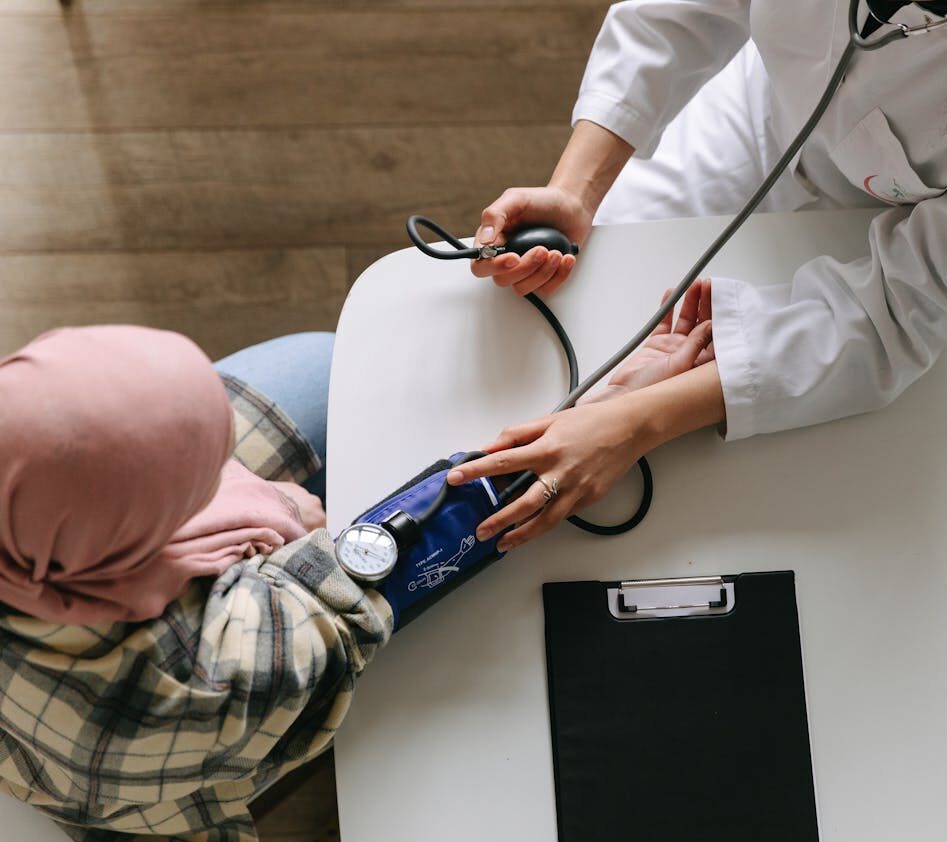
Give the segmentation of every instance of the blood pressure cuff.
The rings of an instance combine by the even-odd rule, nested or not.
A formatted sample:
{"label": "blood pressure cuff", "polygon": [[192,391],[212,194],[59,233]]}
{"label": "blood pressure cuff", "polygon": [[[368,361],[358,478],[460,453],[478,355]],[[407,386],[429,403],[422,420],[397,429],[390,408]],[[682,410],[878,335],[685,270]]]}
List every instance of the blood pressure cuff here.
{"label": "blood pressure cuff", "polygon": [[[421,528],[421,540],[411,548],[402,552],[393,572],[376,588],[392,606],[395,632],[441,598],[501,556],[496,547],[500,534],[485,542],[477,541],[475,533],[478,525],[502,507],[496,488],[490,478],[483,478],[455,487],[450,487],[444,502],[437,511]],[[399,510],[417,518],[429,507],[444,485],[447,472],[464,453],[458,453],[431,466],[357,519],[356,522],[380,523]]]}

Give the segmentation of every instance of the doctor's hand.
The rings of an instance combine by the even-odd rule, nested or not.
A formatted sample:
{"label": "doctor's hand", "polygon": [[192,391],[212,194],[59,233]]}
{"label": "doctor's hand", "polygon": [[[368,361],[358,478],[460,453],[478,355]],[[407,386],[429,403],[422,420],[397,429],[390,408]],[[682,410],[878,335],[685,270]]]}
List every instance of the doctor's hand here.
{"label": "doctor's hand", "polygon": [[[715,359],[712,338],[711,280],[699,279],[693,283],[684,295],[679,313],[675,322],[673,310],[669,312],[639,349],[617,368],[605,387],[597,392],[585,394],[576,405],[600,402],[662,381]],[[661,303],[665,303],[673,291],[669,288],[663,295]]]}
{"label": "doctor's hand", "polygon": [[[583,245],[591,229],[594,210],[583,205],[579,198],[563,188],[551,186],[532,188],[510,188],[482,212],[481,223],[476,235],[476,245],[503,245],[506,241],[506,235],[523,227],[548,226],[558,229],[572,241]],[[576,262],[575,256],[537,246],[521,257],[511,253],[491,259],[474,260],[471,265],[472,274],[479,277],[492,277],[495,284],[501,287],[511,287],[520,296],[535,292],[545,296],[559,288],[569,276]]]}
{"label": "doctor's hand", "polygon": [[[594,215],[603,198],[634,150],[627,142],[603,127],[586,120],[579,120],[546,187],[508,189],[483,212],[476,238],[477,245],[503,245],[508,234],[523,227],[549,226],[557,229],[582,247],[591,229]],[[488,260],[473,261],[472,273],[479,277],[492,277],[497,286],[510,287],[520,296],[535,292],[545,296],[553,292],[566,281],[575,264],[576,257],[536,247],[521,257],[511,254]]]}
{"label": "doctor's hand", "polygon": [[[569,515],[601,499],[615,483],[643,455],[663,443],[697,429],[725,421],[725,405],[716,360],[646,387],[506,428],[495,441],[482,448],[488,455],[453,468],[448,474],[448,483],[456,485],[486,476],[497,476],[529,470],[546,482],[536,481],[519,497],[479,525],[476,538],[483,541],[513,526],[497,545],[505,551],[547,532]],[[547,489],[558,491],[548,502],[544,493]]]}
{"label": "doctor's hand", "polygon": [[[496,440],[483,448],[487,455],[452,469],[448,474],[448,484],[460,484],[480,477],[532,471],[543,480],[537,480],[510,504],[479,525],[476,539],[484,541],[515,524],[521,524],[502,538],[499,547],[505,550],[543,534],[572,513],[601,499],[616,481],[632,467],[640,457],[657,444],[642,412],[631,396],[566,410],[505,429]],[[547,504],[544,494],[548,487],[558,492]]]}

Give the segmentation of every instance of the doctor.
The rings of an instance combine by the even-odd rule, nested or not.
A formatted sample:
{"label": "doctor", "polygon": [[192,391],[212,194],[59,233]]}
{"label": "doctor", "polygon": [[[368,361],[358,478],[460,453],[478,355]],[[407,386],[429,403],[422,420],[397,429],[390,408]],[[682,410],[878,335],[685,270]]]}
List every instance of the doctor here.
{"label": "doctor", "polygon": [[[799,267],[790,286],[765,286],[766,279],[711,279],[714,360],[639,389],[640,364],[632,357],[612,379],[608,398],[509,428],[486,448],[490,455],[451,471],[450,482],[529,468],[545,480],[481,526],[482,538],[520,522],[503,540],[507,549],[547,531],[569,513],[599,499],[639,456],[665,441],[709,424],[725,424],[727,440],[814,424],[885,406],[934,364],[947,339],[947,33],[947,27],[893,43],[876,52],[858,52],[825,116],[763,205],[764,210],[888,206],[873,221],[863,257],[846,265],[824,256]],[[573,115],[574,131],[547,187],[509,189],[483,212],[478,242],[502,244],[504,233],[527,224],[552,224],[580,243],[595,223],[736,212],[809,116],[847,44],[849,0],[636,0],[611,6],[589,60]],[[518,292],[549,294],[567,280],[576,258],[537,248],[520,258],[513,254],[473,263],[473,273]],[[917,27],[944,19],[947,1],[921,3],[869,0],[859,3],[858,24],[862,35],[882,35],[901,24]],[[559,493],[544,509],[543,489],[554,481]]]}

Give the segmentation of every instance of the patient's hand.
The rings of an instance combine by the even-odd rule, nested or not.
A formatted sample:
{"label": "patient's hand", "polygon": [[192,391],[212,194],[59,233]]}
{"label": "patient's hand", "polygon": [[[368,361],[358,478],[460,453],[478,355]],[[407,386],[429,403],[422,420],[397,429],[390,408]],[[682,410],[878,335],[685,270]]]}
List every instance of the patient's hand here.
{"label": "patient's hand", "polygon": [[326,517],[322,503],[319,497],[308,492],[303,487],[292,482],[273,482],[271,483],[284,498],[293,513],[306,530],[310,532],[326,525]]}
{"label": "patient's hand", "polygon": [[[685,294],[677,320],[673,322],[673,311],[669,312],[639,349],[617,368],[604,389],[584,396],[576,404],[597,403],[660,382],[714,359],[711,320],[711,283],[709,279],[695,281]],[[662,299],[662,304],[669,297],[671,290],[667,290]]]}

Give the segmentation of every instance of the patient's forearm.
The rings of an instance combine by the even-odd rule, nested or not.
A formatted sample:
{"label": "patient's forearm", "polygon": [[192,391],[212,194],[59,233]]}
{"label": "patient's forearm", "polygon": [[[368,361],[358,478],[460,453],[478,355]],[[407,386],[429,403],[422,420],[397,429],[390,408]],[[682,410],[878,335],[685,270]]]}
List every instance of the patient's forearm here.
{"label": "patient's forearm", "polygon": [[633,393],[627,398],[636,402],[636,417],[645,419],[645,441],[650,449],[692,431],[711,425],[724,423],[726,418],[722,387],[716,362],[712,361],[696,368]]}

